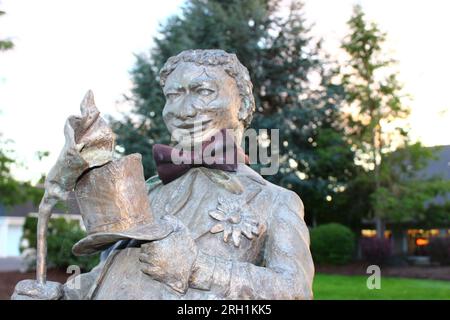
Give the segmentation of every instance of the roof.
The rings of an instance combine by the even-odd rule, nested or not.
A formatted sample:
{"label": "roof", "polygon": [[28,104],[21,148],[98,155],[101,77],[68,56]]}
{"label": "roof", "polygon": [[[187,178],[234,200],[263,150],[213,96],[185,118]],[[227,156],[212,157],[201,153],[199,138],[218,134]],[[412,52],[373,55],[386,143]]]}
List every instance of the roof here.
{"label": "roof", "polygon": [[[450,180],[450,145],[445,146],[433,147],[432,148],[436,158],[429,161],[427,166],[423,169],[417,174],[419,178],[424,178],[424,179],[436,177],[441,178],[445,180]],[[436,205],[443,205],[450,200],[450,192],[445,194],[436,196],[435,198],[425,205],[432,203]]]}
{"label": "roof", "polygon": [[447,146],[431,147],[436,158],[429,161],[427,166],[418,173],[419,176],[424,178],[439,177],[450,181],[450,145],[445,145]]}
{"label": "roof", "polygon": [[[27,214],[34,213],[38,213],[38,206],[34,205],[30,200],[29,202],[22,204],[16,205],[11,207],[7,207],[1,204],[0,205],[0,216],[13,217],[25,217],[29,215]],[[63,214],[68,213],[78,215],[80,214],[79,208],[74,197],[73,193],[70,193],[67,203],[67,211],[59,208],[55,208],[52,213],[56,213]]]}
{"label": "roof", "polygon": [[17,217],[25,217],[31,212],[37,212],[37,207],[35,206],[30,202],[27,203],[18,205],[9,208],[4,206],[5,205],[0,204],[0,216]]}

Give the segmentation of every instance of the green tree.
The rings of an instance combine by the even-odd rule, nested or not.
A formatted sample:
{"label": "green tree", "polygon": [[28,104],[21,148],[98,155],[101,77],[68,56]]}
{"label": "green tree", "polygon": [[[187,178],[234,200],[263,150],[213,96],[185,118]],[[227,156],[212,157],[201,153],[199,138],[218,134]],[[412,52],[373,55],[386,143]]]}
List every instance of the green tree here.
{"label": "green tree", "polygon": [[[387,218],[393,222],[414,222],[431,227],[439,227],[447,226],[450,222],[450,213],[449,208],[450,202],[439,205],[433,201],[438,196],[444,196],[450,192],[450,181],[443,179],[439,176],[427,176],[422,173],[429,161],[434,159],[440,150],[437,148],[425,148],[419,143],[410,144],[391,153],[385,156],[380,167],[380,186],[371,196],[373,204],[383,219]],[[434,214],[430,214],[432,209]]]}
{"label": "green tree", "polygon": [[207,1],[193,0],[185,3],[181,15],[171,17],[161,28],[160,33],[154,40],[154,46],[149,55],[139,55],[131,74],[133,82],[131,96],[125,98],[134,104],[131,114],[120,121],[113,121],[113,127],[118,136],[118,144],[123,147],[125,153],[138,152],[142,154],[146,177],[156,174],[151,152],[153,142],[169,143],[169,136],[161,118],[164,99],[158,81],[158,71],[167,59],[183,50],[201,48],[216,48],[237,54],[238,58],[249,70],[253,84],[257,110],[252,124],[253,128],[280,129],[280,149],[281,168],[278,174],[267,179],[299,192],[307,207],[309,217],[314,216],[320,219],[330,208],[329,204],[324,204],[326,198],[340,192],[341,188],[353,174],[353,154],[344,138],[342,130],[338,125],[340,103],[343,91],[340,85],[332,85],[330,68],[321,57],[320,42],[312,39],[303,16],[302,4],[298,1],[292,1],[288,13],[282,13],[281,1],[253,0],[246,1],[228,0],[211,0]]}
{"label": "green tree", "polygon": [[14,151],[9,147],[11,143],[10,141],[4,141],[0,140],[0,205],[8,207],[23,203],[30,200],[37,205],[39,202],[43,194],[42,190],[34,186],[29,181],[19,181],[12,176],[11,170],[14,165],[18,165],[16,160],[14,158]]}
{"label": "green tree", "polygon": [[423,212],[425,202],[444,191],[445,183],[432,179],[418,181],[414,173],[425,167],[432,154],[418,143],[412,144],[408,134],[406,120],[411,110],[405,102],[406,96],[396,74],[392,69],[395,61],[387,58],[382,49],[386,39],[386,33],[382,32],[375,23],[368,22],[360,5],[355,5],[352,18],[347,22],[351,33],[344,39],[342,47],[347,53],[349,58],[342,71],[342,84],[345,89],[346,117],[345,117],[349,141],[356,152],[355,161],[365,170],[360,170],[358,176],[349,188],[350,192],[365,190],[366,197],[359,191],[357,199],[363,199],[368,205],[358,207],[366,211],[375,220],[378,236],[383,237],[386,219],[393,221],[409,220]]}
{"label": "green tree", "polygon": [[[60,268],[64,270],[71,265],[77,265],[84,271],[89,271],[99,263],[99,254],[80,257],[75,256],[72,252],[72,246],[77,242],[86,236],[86,232],[80,228],[79,220],[68,220],[62,217],[50,218],[48,229],[48,236],[47,240],[48,244],[47,255],[47,259],[50,267]],[[21,252],[28,248],[32,248],[36,249],[37,243],[37,231],[38,217],[28,216],[25,220],[23,227],[23,234],[21,240],[22,244],[20,248]]]}
{"label": "green tree", "polygon": [[1,143],[0,146],[0,203],[5,206],[10,206],[21,202],[23,198],[23,195],[21,191],[21,186],[19,182],[14,179],[11,174],[11,165],[15,162],[5,151],[5,143]]}

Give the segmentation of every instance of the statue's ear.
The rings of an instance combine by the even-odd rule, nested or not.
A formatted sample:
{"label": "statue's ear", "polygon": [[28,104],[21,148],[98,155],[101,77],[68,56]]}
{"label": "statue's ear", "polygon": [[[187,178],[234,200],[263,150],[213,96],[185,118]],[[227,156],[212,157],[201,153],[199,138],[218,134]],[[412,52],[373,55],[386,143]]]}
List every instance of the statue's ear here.
{"label": "statue's ear", "polygon": [[250,101],[246,98],[241,96],[241,101],[242,99],[240,110],[239,108],[239,112],[238,117],[241,122],[245,122],[246,118],[247,120],[249,116],[250,111],[251,113]]}

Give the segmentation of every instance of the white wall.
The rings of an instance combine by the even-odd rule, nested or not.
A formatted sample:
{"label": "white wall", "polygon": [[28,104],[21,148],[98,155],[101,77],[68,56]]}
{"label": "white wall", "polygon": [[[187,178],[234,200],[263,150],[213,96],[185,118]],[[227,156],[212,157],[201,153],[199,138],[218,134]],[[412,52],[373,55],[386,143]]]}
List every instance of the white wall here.
{"label": "white wall", "polygon": [[[0,257],[19,257],[20,253],[19,248],[22,235],[22,228],[25,221],[25,217],[10,217],[0,216]],[[81,216],[77,215],[63,214],[53,214],[51,218],[62,217],[71,220],[77,220],[80,222],[80,226],[84,229],[84,226],[81,219]],[[31,216],[37,216],[37,213],[30,213]]]}
{"label": "white wall", "polygon": [[20,247],[20,241],[22,234],[22,227],[25,220],[23,217],[0,217],[0,257],[16,257],[20,256],[19,245]]}

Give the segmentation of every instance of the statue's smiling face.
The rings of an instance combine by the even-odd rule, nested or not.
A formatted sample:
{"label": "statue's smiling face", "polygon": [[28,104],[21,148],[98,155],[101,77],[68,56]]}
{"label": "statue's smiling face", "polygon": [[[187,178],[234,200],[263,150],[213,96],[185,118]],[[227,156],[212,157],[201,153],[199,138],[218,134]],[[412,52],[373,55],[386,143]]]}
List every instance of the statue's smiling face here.
{"label": "statue's smiling face", "polygon": [[238,89],[235,80],[225,72],[221,66],[203,66],[185,62],[179,64],[176,68],[167,78],[163,91],[166,98],[166,102],[163,112],[163,118],[168,129],[174,138],[180,142],[188,137],[191,143],[197,144],[208,139],[222,129],[236,129],[241,125],[238,117],[241,101]]}

